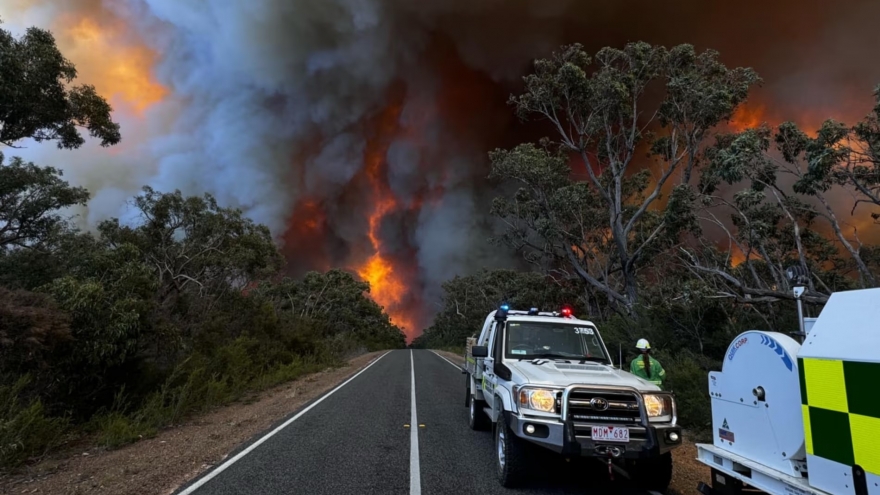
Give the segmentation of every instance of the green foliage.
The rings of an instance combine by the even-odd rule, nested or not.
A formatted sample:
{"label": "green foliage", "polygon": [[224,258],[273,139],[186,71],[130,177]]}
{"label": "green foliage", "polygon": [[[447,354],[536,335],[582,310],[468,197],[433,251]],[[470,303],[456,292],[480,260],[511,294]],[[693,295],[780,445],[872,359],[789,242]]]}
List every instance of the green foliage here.
{"label": "green foliage", "polygon": [[293,354],[286,360],[277,360],[267,356],[267,342],[248,337],[241,337],[232,342],[212,351],[210,356],[197,352],[180,363],[168,377],[158,390],[152,393],[133,410],[122,389],[114,398],[113,406],[107,411],[96,414],[91,423],[91,428],[99,433],[99,441],[102,445],[113,448],[154,436],[159,429],[178,422],[189,415],[237,401],[249,394],[340,364],[329,352],[318,355],[301,356]]}
{"label": "green foliage", "polygon": [[179,192],[161,194],[146,186],[142,195],[135,197],[134,205],[144,222],[135,227],[122,226],[117,219],[106,221],[99,226],[101,237],[111,248],[130,244],[138,250],[144,262],[153,269],[159,285],[159,303],[163,304],[185,293],[194,291],[200,294],[220,293],[226,288],[241,289],[257,279],[275,273],[282,265],[281,257],[266,226],[256,224],[242,216],[241,210],[221,208],[212,196],[186,198]]}
{"label": "green foliage", "polygon": [[[805,301],[822,304],[833,291],[874,286],[874,274],[862,255],[858,239],[849,237],[826,195],[831,188],[846,183],[845,164],[853,152],[846,144],[850,131],[839,123],[828,121],[819,129],[815,138],[810,137],[791,122],[783,123],[775,131],[766,126],[718,136],[715,144],[705,151],[708,165],[701,178],[702,217],[725,232],[730,248],[725,256],[706,243],[685,251],[684,261],[691,271],[713,286],[717,295],[745,302],[771,301],[794,298],[785,271],[792,266],[798,266],[806,274],[805,279],[798,282],[806,286]],[[729,257],[738,251],[745,258],[742,264],[734,267]],[[830,239],[821,233],[825,226],[830,227],[836,239]],[[730,186],[738,186],[732,197],[724,189]],[[858,282],[848,275],[853,271],[858,274]],[[729,212],[726,220],[715,212]]]}
{"label": "green foliage", "polygon": [[405,336],[369,296],[369,285],[340,270],[308,274],[300,280],[277,277],[282,261],[266,227],[244,218],[239,210],[220,208],[211,196],[185,198],[178,192],[163,195],[147,188],[133,202],[143,215],[137,224],[122,226],[116,219],[102,223],[96,236],[61,226],[43,237],[39,246],[6,250],[0,259],[0,266],[21,267],[4,274],[3,283],[33,290],[0,290],[0,373],[13,377],[35,377],[11,392],[23,406],[11,411],[8,422],[32,421],[41,431],[26,432],[15,452],[5,453],[2,466],[11,467],[56,444],[47,444],[41,435],[52,433],[63,417],[77,429],[94,430],[102,444],[113,448],[148,436],[190,415],[240,399],[253,392],[341,363],[346,358],[363,352],[405,346]]}
{"label": "green foliage", "polygon": [[[533,72],[524,78],[525,92],[509,99],[520,118],[537,117],[548,120],[556,134],[542,140],[543,150],[527,143],[508,151],[497,150],[490,154],[493,178],[521,185],[514,195],[496,199],[492,213],[503,220],[507,230],[497,240],[525,253],[529,261],[557,270],[587,286],[593,297],[607,299],[613,308],[634,318],[640,318],[638,285],[644,268],[662,251],[678,243],[686,233],[700,233],[694,205],[698,197],[691,184],[692,174],[703,161],[702,148],[711,128],[729,119],[760,78],[749,68],[730,69],[719,62],[716,51],[697,52],[688,44],[667,49],[638,41],[621,49],[603,48],[592,58],[577,44],[566,46],[549,58],[535,61]],[[665,186],[677,171],[680,178],[665,206],[661,200]],[[655,160],[654,175],[635,157],[645,150]],[[571,180],[569,162],[583,169],[585,180]]]}
{"label": "green foliage", "polygon": [[689,429],[699,437],[705,436],[706,432],[711,431],[711,416],[710,399],[708,391],[708,372],[714,370],[720,370],[720,361],[715,361],[689,351],[661,351],[654,356],[659,359],[667,374],[667,378],[664,383],[664,388],[673,391],[676,397],[677,411],[680,424]]}
{"label": "green foliage", "polygon": [[309,272],[301,280],[283,279],[276,283],[264,282],[255,292],[266,299],[272,306],[277,314],[283,314],[293,318],[311,320],[321,323],[323,337],[339,336],[353,338],[362,343],[369,350],[405,347],[405,336],[401,330],[392,324],[388,315],[373,300],[363,297],[369,290],[369,284],[355,279],[350,273],[336,269],[324,273]]}
{"label": "green foliage", "polygon": [[61,311],[53,301],[45,295],[19,290],[12,291],[0,286],[0,376],[8,375],[23,369],[29,369],[41,376],[46,375],[59,349],[71,340],[68,315]]}
{"label": "green foliage", "polygon": [[[90,196],[86,189],[70,186],[57,168],[39,167],[15,157],[6,165],[0,152],[0,378],[0,469],[17,466],[58,446],[64,432],[94,431],[104,446],[117,447],[148,436],[195,413],[241,399],[249,394],[340,363],[362,352],[405,346],[405,336],[369,296],[369,285],[340,270],[307,274],[302,280],[281,279],[283,261],[268,228],[246,218],[240,210],[221,207],[211,195],[186,197],[179,191],[162,193],[147,186],[132,202],[138,216],[129,225],[112,218],[100,224],[96,233],[80,233],[61,212],[86,206]],[[105,147],[120,142],[119,126],[110,119],[111,107],[89,86],[71,86],[77,70],[58,50],[50,32],[31,27],[19,40],[0,28],[0,145],[12,147],[20,140],[56,141],[59,148],[79,148],[85,141],[76,128],[84,128]]]}
{"label": "green foliage", "polygon": [[27,399],[25,392],[30,380],[29,376],[23,376],[13,381],[7,381],[8,376],[0,375],[0,467],[12,467],[20,465],[31,458],[40,457],[61,443],[68,423],[64,418],[48,417],[39,398]]}
{"label": "green foliage", "polygon": [[59,148],[79,148],[85,141],[76,128],[86,128],[92,137],[100,138],[102,147],[117,144],[121,139],[119,125],[111,120],[111,107],[95,90],[92,85],[68,86],[77,76],[76,67],[59,52],[53,36],[47,31],[32,26],[20,39],[14,38],[10,32],[0,28],[0,143],[9,146],[20,140],[30,138],[38,142],[56,140]]}
{"label": "green foliage", "polygon": [[31,163],[26,163],[20,158],[14,157],[9,164],[4,164],[0,153],[0,253],[13,248],[38,248],[58,231],[67,228],[67,221],[58,214],[58,210],[77,205],[85,205],[89,198],[89,194],[85,189],[71,186],[61,178],[62,172],[51,167],[39,167]]}
{"label": "green foliage", "polygon": [[156,287],[147,266],[139,262],[137,253],[130,245],[119,249],[101,252],[91,260],[93,264],[82,266],[74,274],[57,279],[43,288],[71,317],[71,326],[76,343],[71,358],[78,362],[96,366],[115,366],[124,362],[135,350],[148,313],[152,308],[151,299]]}

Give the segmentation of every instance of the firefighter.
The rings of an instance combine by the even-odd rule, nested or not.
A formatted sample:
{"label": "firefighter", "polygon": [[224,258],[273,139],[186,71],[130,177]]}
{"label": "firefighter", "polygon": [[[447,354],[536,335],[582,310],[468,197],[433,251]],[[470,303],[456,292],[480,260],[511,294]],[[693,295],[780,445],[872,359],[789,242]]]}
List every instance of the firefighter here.
{"label": "firefighter", "polygon": [[649,342],[645,339],[641,339],[637,342],[636,347],[641,354],[631,362],[631,373],[650,382],[663,388],[663,381],[666,377],[666,373],[659,362],[649,354],[651,349]]}

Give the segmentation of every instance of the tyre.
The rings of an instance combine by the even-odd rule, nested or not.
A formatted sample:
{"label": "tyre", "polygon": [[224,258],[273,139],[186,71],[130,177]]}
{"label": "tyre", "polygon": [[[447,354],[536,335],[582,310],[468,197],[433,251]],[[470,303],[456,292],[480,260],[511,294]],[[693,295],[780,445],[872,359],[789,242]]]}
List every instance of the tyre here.
{"label": "tyre", "polygon": [[472,430],[479,431],[484,431],[489,429],[489,418],[483,410],[485,406],[485,402],[478,400],[471,394],[470,406],[468,414],[469,423]]}
{"label": "tyre", "polygon": [[490,423],[490,421],[484,410],[485,403],[476,399],[471,392],[469,403],[469,425],[472,430],[479,431],[487,430]]}
{"label": "tyre", "polygon": [[631,478],[640,489],[665,493],[671,483],[673,471],[673,463],[672,454],[668,452],[657,457],[635,461],[628,469]]}
{"label": "tyre", "polygon": [[521,484],[528,469],[529,458],[528,443],[514,435],[508,426],[502,413],[498,419],[495,430],[495,443],[496,473],[501,485],[507,488],[515,488]]}

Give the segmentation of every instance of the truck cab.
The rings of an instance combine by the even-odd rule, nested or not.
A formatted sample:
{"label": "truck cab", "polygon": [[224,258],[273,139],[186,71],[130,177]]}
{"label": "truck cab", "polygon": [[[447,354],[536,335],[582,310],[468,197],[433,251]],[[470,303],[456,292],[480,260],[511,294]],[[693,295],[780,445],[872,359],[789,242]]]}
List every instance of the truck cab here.
{"label": "truck cab", "polygon": [[671,480],[672,469],[671,450],[681,444],[681,430],[677,423],[675,400],[672,394],[615,366],[597,327],[591,321],[574,318],[566,308],[559,312],[518,311],[504,306],[488,315],[478,336],[468,340],[466,355],[467,392],[466,397],[471,429],[492,429],[494,434],[497,475],[503,487],[517,486],[529,473],[528,454],[532,448],[547,448],[565,457],[593,457],[623,472],[646,489],[664,491]]}

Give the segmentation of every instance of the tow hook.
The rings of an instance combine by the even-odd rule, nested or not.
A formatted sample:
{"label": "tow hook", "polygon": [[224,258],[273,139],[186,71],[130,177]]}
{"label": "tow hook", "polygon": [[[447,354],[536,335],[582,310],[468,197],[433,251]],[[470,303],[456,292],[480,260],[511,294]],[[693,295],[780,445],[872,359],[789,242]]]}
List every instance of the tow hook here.
{"label": "tow hook", "polygon": [[600,445],[600,446],[595,447],[595,451],[598,455],[603,456],[607,455],[611,458],[618,458],[625,452],[621,447]]}
{"label": "tow hook", "polygon": [[619,447],[615,446],[607,447],[609,446],[600,445],[595,448],[595,452],[599,455],[606,456],[606,462],[608,469],[609,480],[613,482],[614,480],[614,468],[612,460],[621,456],[624,451]]}

